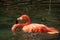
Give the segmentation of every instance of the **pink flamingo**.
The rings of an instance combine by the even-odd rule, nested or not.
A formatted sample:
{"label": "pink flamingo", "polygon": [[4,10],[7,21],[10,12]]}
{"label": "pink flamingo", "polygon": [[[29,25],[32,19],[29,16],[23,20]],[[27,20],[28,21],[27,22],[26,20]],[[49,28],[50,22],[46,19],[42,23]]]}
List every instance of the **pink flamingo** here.
{"label": "pink flamingo", "polygon": [[[27,22],[22,24],[20,22],[19,26],[21,26],[23,31],[26,32],[31,33],[31,32],[35,33],[38,32],[51,34],[59,33],[57,29],[56,31],[56,29],[52,27],[50,28],[43,24],[39,24],[35,23],[30,24],[30,18],[26,15],[22,15],[21,17],[17,18],[18,22],[20,19],[20,21],[25,20]],[[15,29],[16,29],[18,25],[17,23],[16,26],[17,24],[16,28],[14,25],[12,28],[13,33]]]}

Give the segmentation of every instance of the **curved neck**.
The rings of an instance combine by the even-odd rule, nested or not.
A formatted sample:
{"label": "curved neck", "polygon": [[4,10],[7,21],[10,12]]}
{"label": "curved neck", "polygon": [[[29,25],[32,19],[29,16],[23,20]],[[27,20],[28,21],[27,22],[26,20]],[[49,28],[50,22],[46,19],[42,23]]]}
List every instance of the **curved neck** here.
{"label": "curved neck", "polygon": [[15,34],[16,29],[22,25],[18,24],[14,24],[11,29],[12,29],[13,34]]}
{"label": "curved neck", "polygon": [[23,26],[31,24],[30,23],[30,18],[27,16],[23,19],[27,22],[23,24],[21,25]]}

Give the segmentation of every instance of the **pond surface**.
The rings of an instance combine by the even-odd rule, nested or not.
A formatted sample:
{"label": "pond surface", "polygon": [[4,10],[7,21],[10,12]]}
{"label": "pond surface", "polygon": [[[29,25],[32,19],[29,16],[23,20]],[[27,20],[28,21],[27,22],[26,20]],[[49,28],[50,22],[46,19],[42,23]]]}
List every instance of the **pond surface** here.
{"label": "pond surface", "polygon": [[59,34],[53,35],[46,34],[42,33],[25,33],[21,31],[20,33],[16,33],[18,34],[14,36],[13,34],[12,36],[12,32],[9,30],[0,30],[0,40],[60,40],[60,35]]}

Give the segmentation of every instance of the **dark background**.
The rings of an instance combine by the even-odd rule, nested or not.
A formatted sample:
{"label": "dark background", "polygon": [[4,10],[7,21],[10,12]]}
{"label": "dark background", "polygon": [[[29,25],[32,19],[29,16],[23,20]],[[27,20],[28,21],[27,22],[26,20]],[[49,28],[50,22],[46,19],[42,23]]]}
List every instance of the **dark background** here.
{"label": "dark background", "polygon": [[25,13],[30,17],[31,21],[31,23],[42,23],[50,27],[51,25],[51,27],[55,27],[56,29],[60,31],[60,0],[0,0],[0,40],[8,40],[12,35],[11,28],[14,23],[15,25],[15,22],[17,18],[18,17],[22,15],[24,13]]}

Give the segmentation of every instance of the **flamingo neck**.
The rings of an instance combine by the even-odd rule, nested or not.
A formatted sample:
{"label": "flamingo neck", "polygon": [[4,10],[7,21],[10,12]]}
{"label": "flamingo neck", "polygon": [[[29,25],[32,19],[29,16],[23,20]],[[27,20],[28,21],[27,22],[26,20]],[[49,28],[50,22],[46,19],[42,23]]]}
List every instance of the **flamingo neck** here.
{"label": "flamingo neck", "polygon": [[23,19],[27,22],[23,24],[21,25],[23,26],[31,24],[30,23],[30,18],[27,16]]}
{"label": "flamingo neck", "polygon": [[11,29],[12,29],[12,31],[15,35],[15,30],[22,25],[18,24],[14,24]]}

